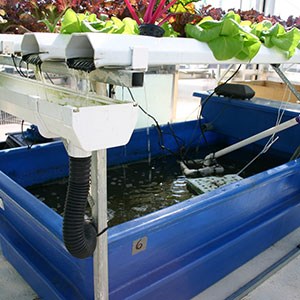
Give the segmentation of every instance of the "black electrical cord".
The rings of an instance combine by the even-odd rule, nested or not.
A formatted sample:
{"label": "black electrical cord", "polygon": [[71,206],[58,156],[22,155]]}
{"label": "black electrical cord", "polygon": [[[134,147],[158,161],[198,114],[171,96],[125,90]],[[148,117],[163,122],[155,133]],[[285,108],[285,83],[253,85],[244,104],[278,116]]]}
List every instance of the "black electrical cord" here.
{"label": "black electrical cord", "polygon": [[97,234],[97,238],[98,237],[105,233],[109,228],[108,226],[106,227]]}
{"label": "black electrical cord", "polygon": [[[157,129],[159,139],[158,143],[161,149],[164,150],[168,151],[171,154],[180,159],[181,159],[181,155],[173,151],[165,146],[163,134],[161,127],[155,117],[150,114],[143,108],[138,104],[137,105],[142,112],[154,121],[156,129]],[[128,87],[128,91],[133,101],[133,102],[137,103],[135,100],[133,95],[130,89]]]}
{"label": "black electrical cord", "polygon": [[[201,116],[203,112],[203,110],[205,106],[215,93],[215,88],[213,92],[212,92],[202,101],[197,118],[196,128],[199,127],[201,132],[200,138],[203,138],[204,141],[209,148],[210,146],[210,145],[207,140],[205,135],[205,131],[204,128],[201,123]],[[221,86],[227,84],[239,71],[241,67],[241,63],[239,66],[231,76],[223,83],[218,86]],[[196,139],[192,139],[189,143],[189,144],[186,148],[185,152],[183,155],[183,161],[186,160],[186,157],[188,153],[190,150],[191,146],[195,140]],[[211,151],[209,152],[213,152],[215,151]]]}
{"label": "black electrical cord", "polygon": [[13,54],[12,53],[11,57],[15,68],[18,73],[21,77],[26,77],[26,76],[23,72],[20,67],[18,67],[15,59],[16,59],[15,55]]}
{"label": "black electrical cord", "polygon": [[[205,106],[215,93],[215,88],[214,91],[210,94],[202,101],[200,111],[199,109],[198,119],[200,119],[203,112]],[[219,87],[227,84],[232,78],[236,76],[236,75],[239,71],[241,67],[241,63],[239,66],[231,76],[223,83],[219,85]],[[201,121],[200,123],[200,129],[205,141],[207,142],[207,141],[203,133],[204,133],[203,128],[201,125]]]}
{"label": "black electrical cord", "polygon": [[[167,124],[170,130],[171,134],[173,137],[177,145],[178,149],[182,148],[183,146],[184,148],[184,142],[185,144],[184,140],[176,135],[171,123],[169,121]],[[180,145],[179,141],[180,139],[181,143]]]}
{"label": "black electrical cord", "polygon": [[46,76],[50,83],[54,85],[55,84],[49,74],[50,73],[45,72],[43,72],[41,67],[43,62],[42,62],[38,56],[40,54],[44,52],[39,52],[41,53],[33,53],[27,56],[22,57],[19,62],[19,66],[17,66],[17,64],[15,60],[15,56],[13,54],[11,55],[13,62],[14,66],[21,77],[28,77],[22,70],[22,66],[21,66],[23,62],[26,63],[27,69],[28,72],[29,68],[30,67],[28,67],[30,63],[38,66],[40,73],[45,73]]}
{"label": "black electrical cord", "polygon": [[[202,136],[204,140],[207,145],[209,146],[209,144],[205,136],[204,128],[203,127],[200,120],[205,106],[211,98],[212,98],[215,93],[215,88],[214,91],[207,96],[201,103],[201,107],[200,107],[197,119],[199,120],[200,129],[201,133],[201,138]],[[239,71],[241,67],[241,63],[239,66],[231,76],[223,83],[218,86],[222,86],[228,83]]]}
{"label": "black electrical cord", "polygon": [[[179,145],[178,138],[175,134],[171,126],[169,124],[169,126],[171,133],[175,140],[179,149],[179,154],[165,147],[163,136],[163,133],[159,124],[157,120],[150,114],[138,104],[137,104],[139,108],[143,111],[143,113],[149,117],[154,121],[156,129],[157,129],[159,137],[159,144],[161,149],[166,150],[177,157],[179,157],[180,160],[185,161],[186,156],[189,151],[190,146],[186,147],[182,146]],[[205,106],[215,93],[215,90],[205,98],[202,102],[202,104],[199,111],[197,125],[195,126],[199,126],[201,131],[201,136],[204,140],[207,145],[210,146],[205,136],[204,128],[203,127],[200,121],[203,110]],[[241,63],[239,66],[231,76],[223,83],[220,86],[227,84],[239,71],[241,67]],[[127,88],[130,95],[133,101],[136,103],[136,102],[132,93],[130,89],[128,88]],[[182,153],[182,151],[185,147],[186,149],[184,153]]]}
{"label": "black electrical cord", "polygon": [[33,142],[30,144],[26,138],[24,134],[24,120],[22,120],[21,123],[21,133],[22,137],[26,144],[28,149],[31,149],[34,144],[34,142]]}
{"label": "black electrical cord", "polygon": [[[22,66],[23,58],[21,58],[19,62],[19,70],[21,71],[22,70]],[[27,70],[27,74],[28,72],[28,64],[26,64]],[[24,75],[24,77],[28,77],[23,73],[23,70],[22,72]]]}

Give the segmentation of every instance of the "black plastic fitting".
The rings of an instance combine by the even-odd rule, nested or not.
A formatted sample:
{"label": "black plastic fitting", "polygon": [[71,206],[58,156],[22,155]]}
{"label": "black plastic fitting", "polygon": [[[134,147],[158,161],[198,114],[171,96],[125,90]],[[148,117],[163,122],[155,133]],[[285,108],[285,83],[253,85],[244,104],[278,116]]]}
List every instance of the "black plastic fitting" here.
{"label": "black plastic fitting", "polygon": [[96,247],[97,239],[97,233],[96,226],[90,221],[85,219],[85,211],[90,187],[91,157],[79,158],[69,157],[69,179],[65,205],[63,227],[63,236],[65,245],[70,254],[77,258],[83,259],[93,255],[93,253]]}
{"label": "black plastic fitting", "polygon": [[165,31],[163,28],[155,24],[141,24],[139,27],[139,34],[141,35],[157,37],[162,37],[164,35]]}

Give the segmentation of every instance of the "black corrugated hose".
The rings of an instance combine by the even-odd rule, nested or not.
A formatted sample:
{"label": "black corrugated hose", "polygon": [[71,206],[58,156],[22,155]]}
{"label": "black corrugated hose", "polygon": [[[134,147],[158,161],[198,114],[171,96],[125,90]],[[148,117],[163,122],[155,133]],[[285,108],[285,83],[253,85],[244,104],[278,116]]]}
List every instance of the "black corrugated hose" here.
{"label": "black corrugated hose", "polygon": [[97,233],[96,226],[84,218],[90,186],[91,157],[77,158],[69,157],[69,179],[65,205],[63,227],[63,236],[65,245],[71,255],[77,258],[83,259],[93,255],[97,241]]}

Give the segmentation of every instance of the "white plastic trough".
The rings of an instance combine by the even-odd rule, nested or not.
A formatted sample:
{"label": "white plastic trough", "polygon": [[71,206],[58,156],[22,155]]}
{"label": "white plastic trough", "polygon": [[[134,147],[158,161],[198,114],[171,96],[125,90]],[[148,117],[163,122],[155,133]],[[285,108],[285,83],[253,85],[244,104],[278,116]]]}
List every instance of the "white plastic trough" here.
{"label": "white plastic trough", "polygon": [[8,35],[0,35],[0,42],[4,39],[8,42],[13,40],[16,45],[16,50],[21,50],[23,55],[34,54],[39,54],[41,61],[63,61],[75,58],[93,58],[95,67],[97,68],[106,67],[112,67],[120,69],[142,70],[146,70],[150,67],[155,67],[165,65],[194,64],[246,63],[265,64],[298,63],[300,60],[300,50],[296,48],[296,54],[288,60],[285,54],[274,47],[270,49],[262,45],[258,54],[254,57],[252,61],[241,61],[234,59],[223,61],[216,60],[207,44],[191,38],[172,38],[164,37],[160,38],[145,36],[121,34],[93,33],[75,33],[71,35],[47,33],[28,33],[17,38],[13,34],[13,38]]}
{"label": "white plastic trough", "polygon": [[68,89],[43,83],[28,79],[14,76],[9,74],[0,73],[0,109],[37,125],[42,135],[49,138],[58,137],[64,138],[67,142],[67,149],[70,155],[77,157],[86,156],[93,151],[119,146],[127,144],[135,127],[137,116],[137,107],[131,102],[113,100],[107,97],[92,95],[87,96]]}
{"label": "white plastic trough", "polygon": [[112,67],[136,69],[146,69],[151,66],[190,64],[217,64],[224,63],[228,64],[233,63],[252,63],[263,64],[298,63],[300,60],[300,52],[297,48],[295,55],[287,61],[285,54],[275,48],[269,49],[262,45],[259,53],[255,56],[251,62],[234,59],[223,61],[216,60],[213,55],[207,44],[191,38],[169,38],[165,37],[159,38],[135,35],[95,33],[78,33],[72,35],[66,49],[66,59],[79,58],[94,58],[94,63],[96,68],[105,67]]}
{"label": "white plastic trough", "polygon": [[20,53],[21,51],[21,44],[23,37],[22,35],[4,34],[0,34],[0,54],[7,54]]}
{"label": "white plastic trough", "polygon": [[65,51],[68,43],[72,35],[49,33],[25,33],[21,45],[22,55],[38,54],[42,61],[65,61]]}

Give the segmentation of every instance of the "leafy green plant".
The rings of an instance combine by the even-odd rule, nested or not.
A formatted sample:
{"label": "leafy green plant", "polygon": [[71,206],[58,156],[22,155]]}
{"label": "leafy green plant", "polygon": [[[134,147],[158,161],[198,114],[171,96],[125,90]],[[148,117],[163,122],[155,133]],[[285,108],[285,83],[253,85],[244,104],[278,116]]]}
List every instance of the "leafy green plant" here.
{"label": "leafy green plant", "polygon": [[191,37],[203,42],[206,42],[217,60],[227,60],[235,57],[237,59],[250,61],[257,53],[259,51],[261,44],[260,40],[253,34],[248,31],[241,21],[239,16],[232,11],[230,11],[219,21],[214,20],[210,17],[204,18],[198,25],[186,24],[185,30],[188,37]]}
{"label": "leafy green plant", "polygon": [[[64,15],[61,21],[61,25],[60,32],[66,34],[70,34],[76,32],[95,32],[108,33],[131,34],[139,34],[139,30],[137,22],[133,19],[129,17],[122,18],[122,20],[118,18],[113,16],[109,17],[107,15],[101,14],[98,19],[97,14],[83,13],[76,13],[73,9],[68,9]],[[174,31],[173,27],[167,22],[166,22],[161,25],[165,32],[165,36],[173,37],[177,37],[178,33]]]}
{"label": "leafy green plant", "polygon": [[256,35],[265,46],[269,48],[276,47],[281,50],[285,52],[288,59],[294,55],[296,49],[299,44],[300,40],[300,33],[299,29],[295,27],[290,30],[286,31],[284,27],[281,24],[277,23],[273,25],[270,21],[266,20],[259,23],[251,25],[252,29],[251,32]]}
{"label": "leafy green plant", "polygon": [[[59,12],[59,11],[55,5],[49,5],[46,10],[40,12],[40,15],[37,14],[36,18],[39,20],[38,22],[44,23],[46,27],[48,32],[52,32],[53,33],[58,31],[59,23],[60,20],[64,13],[64,11]],[[37,6],[36,9],[36,10],[38,14],[39,10]]]}
{"label": "leafy green plant", "polygon": [[84,13],[76,13],[73,9],[68,9],[64,15],[61,21],[61,25],[60,32],[66,34],[70,34],[76,32],[92,32],[115,33],[138,34],[138,30],[137,23],[132,19],[127,17],[122,20],[116,17],[107,18],[109,16],[102,14],[98,19],[96,14]]}
{"label": "leafy green plant", "polygon": [[164,32],[164,36],[167,37],[177,37],[181,34],[179,32],[175,31],[171,24],[168,22],[166,22],[160,26],[163,28]]}

